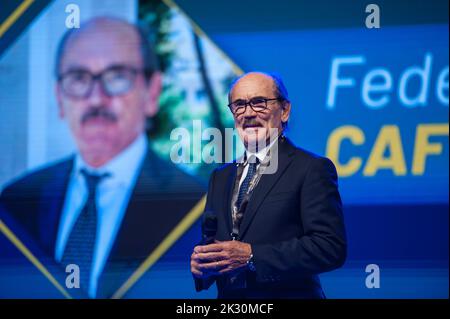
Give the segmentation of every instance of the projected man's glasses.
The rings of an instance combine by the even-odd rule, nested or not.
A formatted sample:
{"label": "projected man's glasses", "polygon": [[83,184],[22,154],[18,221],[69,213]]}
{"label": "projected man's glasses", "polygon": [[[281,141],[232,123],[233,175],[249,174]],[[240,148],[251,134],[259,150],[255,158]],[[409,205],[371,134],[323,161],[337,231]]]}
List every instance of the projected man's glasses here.
{"label": "projected man's glasses", "polygon": [[279,98],[272,98],[256,97],[249,100],[250,101],[242,100],[237,100],[227,105],[235,116],[245,113],[247,105],[249,105],[253,111],[258,112],[263,112],[268,109],[268,102],[273,101],[280,101],[283,99]]}
{"label": "projected man's glasses", "polygon": [[82,99],[89,97],[92,91],[95,81],[99,81],[101,85],[103,92],[109,96],[118,96],[126,93],[133,87],[136,77],[140,73],[146,73],[144,70],[124,65],[115,65],[117,66],[112,66],[99,73],[94,74],[85,69],[72,69],[63,74],[58,77],[58,80],[64,93],[70,97]]}

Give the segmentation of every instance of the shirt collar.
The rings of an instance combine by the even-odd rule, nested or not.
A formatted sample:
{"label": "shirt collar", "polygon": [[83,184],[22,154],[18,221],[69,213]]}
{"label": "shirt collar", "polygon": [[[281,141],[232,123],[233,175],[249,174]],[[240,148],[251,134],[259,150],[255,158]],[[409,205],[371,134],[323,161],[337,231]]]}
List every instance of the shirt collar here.
{"label": "shirt collar", "polygon": [[[95,168],[91,167],[84,161],[79,153],[76,155],[75,162],[75,169],[74,173],[78,176],[81,177],[80,169],[85,168],[89,173],[98,174],[109,173],[109,177],[105,180],[105,184],[115,183],[127,186],[131,185],[136,177],[136,175],[147,151],[148,143],[144,134],[141,134],[127,147],[120,153],[101,167]],[[129,173],[131,172],[137,172],[135,173]]]}
{"label": "shirt collar", "polygon": [[277,142],[278,138],[276,138],[268,145],[262,149],[257,151],[258,152],[252,152],[248,150],[245,151],[245,157],[244,159],[246,163],[247,161],[247,160],[253,156],[256,156],[260,163],[264,163],[267,155],[268,155],[269,151],[273,145]]}

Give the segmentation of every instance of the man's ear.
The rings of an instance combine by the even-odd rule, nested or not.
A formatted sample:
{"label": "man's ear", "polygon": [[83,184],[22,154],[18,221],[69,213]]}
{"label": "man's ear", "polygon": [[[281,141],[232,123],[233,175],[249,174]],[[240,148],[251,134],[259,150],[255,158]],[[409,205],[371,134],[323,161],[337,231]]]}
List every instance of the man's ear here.
{"label": "man's ear", "polygon": [[283,123],[286,123],[288,120],[290,116],[291,108],[291,103],[288,101],[284,101],[283,104],[282,108],[282,112],[281,119]]}
{"label": "man's ear", "polygon": [[148,95],[147,96],[146,107],[145,111],[147,116],[151,117],[155,116],[159,109],[159,99],[162,89],[162,73],[156,70],[149,81],[147,91]]}
{"label": "man's ear", "polygon": [[60,118],[62,119],[66,116],[65,115],[63,104],[62,94],[61,89],[58,83],[56,83],[54,87],[55,93],[56,98],[58,106],[58,113]]}

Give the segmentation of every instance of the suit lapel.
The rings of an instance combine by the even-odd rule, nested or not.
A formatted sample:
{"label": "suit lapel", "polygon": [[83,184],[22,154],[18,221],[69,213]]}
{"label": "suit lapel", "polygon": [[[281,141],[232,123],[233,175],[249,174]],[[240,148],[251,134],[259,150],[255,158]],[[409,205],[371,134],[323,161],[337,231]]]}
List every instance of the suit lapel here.
{"label": "suit lapel", "polygon": [[43,193],[41,197],[43,199],[40,203],[37,222],[39,223],[39,237],[45,251],[51,255],[49,256],[54,256],[57,236],[63,207],[71,172],[73,167],[73,157],[57,166],[52,172],[52,176],[48,177],[49,183],[43,187]]}
{"label": "suit lapel", "polygon": [[224,209],[221,211],[225,213],[224,217],[227,222],[227,233],[230,234],[232,230],[232,203],[233,193],[237,171],[237,165],[234,161],[231,165],[231,172],[228,176],[227,181],[226,179],[225,192],[226,196],[224,196]]}
{"label": "suit lapel", "polygon": [[283,174],[291,162],[294,149],[290,142],[285,137],[280,137],[278,144],[278,167],[275,173],[271,174],[265,174],[261,177],[259,182],[253,191],[242,221],[240,228],[240,239],[244,236],[259,207],[268,194],[279,179]]}
{"label": "suit lapel", "polygon": [[[40,248],[44,250],[44,256],[40,257],[40,262],[44,264],[57,281],[63,286],[65,282],[67,274],[64,267],[61,264],[54,261],[56,242],[66,195],[69,182],[74,163],[74,157],[61,163],[51,170],[48,181],[42,188],[42,192],[38,210],[37,218]],[[67,292],[74,298],[88,298],[87,294],[81,289],[74,289]]]}

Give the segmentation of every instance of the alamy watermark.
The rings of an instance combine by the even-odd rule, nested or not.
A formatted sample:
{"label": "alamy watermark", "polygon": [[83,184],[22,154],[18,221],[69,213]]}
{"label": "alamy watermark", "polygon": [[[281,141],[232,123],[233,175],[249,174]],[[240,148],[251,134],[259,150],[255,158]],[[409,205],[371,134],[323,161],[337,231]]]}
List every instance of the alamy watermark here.
{"label": "alamy watermark", "polygon": [[68,289],[79,288],[80,288],[80,269],[78,265],[76,264],[68,264],[65,270],[68,274],[65,281],[65,284]]}
{"label": "alamy watermark", "polygon": [[370,29],[374,28],[379,29],[380,27],[380,9],[378,5],[376,4],[368,4],[366,7],[365,12],[370,14],[366,17],[365,24],[368,29]]}
{"label": "alamy watermark", "polygon": [[376,264],[370,264],[366,266],[365,271],[368,274],[365,281],[366,288],[371,289],[376,288],[380,288],[380,269],[378,265]]}
{"label": "alamy watermark", "polygon": [[71,29],[77,28],[76,29],[80,28],[80,9],[78,5],[76,4],[70,3],[72,4],[68,4],[65,8],[65,12],[68,13],[68,14],[66,18],[65,23],[66,28]]}
{"label": "alamy watermark", "polygon": [[[171,161],[176,164],[203,163],[209,164],[214,163],[230,163],[234,161],[233,155],[238,153],[238,144],[233,142],[239,138],[238,129],[229,128],[225,128],[223,134],[218,128],[210,127],[203,129],[201,120],[193,120],[192,131],[184,127],[180,127],[173,129],[170,135],[170,140],[177,142],[171,147],[170,154]],[[269,160],[262,174],[272,174],[276,172],[278,167],[278,144],[279,130],[276,128],[268,128],[258,127],[256,128],[246,128],[242,134],[247,138],[246,148],[251,151],[260,150],[270,146]],[[243,162],[245,158],[241,157],[235,161]],[[202,147],[204,141],[209,142]]]}

